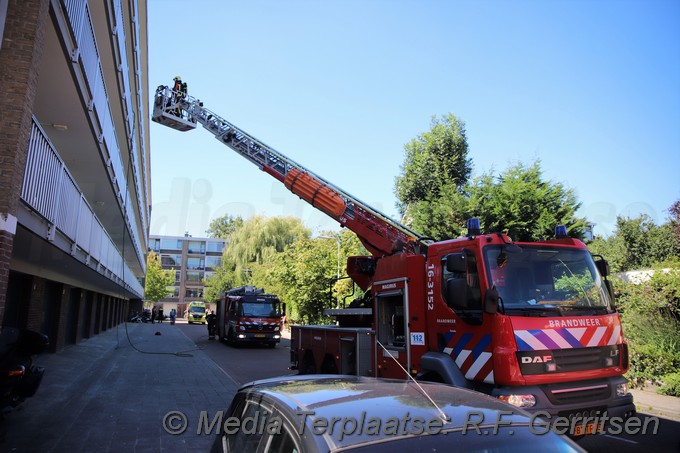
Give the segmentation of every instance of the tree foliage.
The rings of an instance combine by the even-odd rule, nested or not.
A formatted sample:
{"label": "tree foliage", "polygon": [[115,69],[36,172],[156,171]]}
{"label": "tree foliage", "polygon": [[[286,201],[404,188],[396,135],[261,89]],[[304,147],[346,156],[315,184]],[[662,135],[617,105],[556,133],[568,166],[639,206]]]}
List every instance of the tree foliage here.
{"label": "tree foliage", "polygon": [[677,244],[680,244],[680,200],[678,200],[670,207],[669,212],[671,215],[670,225],[671,224],[673,229]]}
{"label": "tree foliage", "polygon": [[220,292],[239,286],[254,284],[253,275],[261,271],[261,267],[267,267],[277,253],[281,252],[290,244],[301,238],[309,238],[310,232],[299,219],[291,217],[277,217],[267,218],[260,216],[255,216],[239,224],[238,220],[231,222],[236,224],[232,232],[225,238],[228,242],[223,254],[222,267],[217,269],[216,273],[206,282],[205,298],[211,301],[217,299]]}
{"label": "tree foliage", "polygon": [[636,218],[617,217],[615,233],[611,236],[606,238],[597,237],[589,246],[592,253],[600,254],[606,257],[610,263],[611,268],[616,272],[622,272],[653,267],[656,264],[680,259],[680,241],[676,235],[674,221],[670,221],[658,227],[648,215],[644,214]]}
{"label": "tree foliage", "polygon": [[342,268],[340,274],[344,276],[347,257],[354,255],[364,255],[368,253],[363,247],[355,234],[349,231],[343,231],[339,234],[327,233],[314,239],[303,237],[290,244],[282,253],[277,253],[272,259],[253,268],[253,285],[266,287],[268,292],[275,292],[287,305],[288,318],[295,322],[309,323],[329,323],[331,319],[323,316],[323,309],[333,307],[338,300],[343,301],[352,297],[354,290],[353,284],[348,278],[332,284],[338,273],[338,238],[340,242],[340,261]]}
{"label": "tree foliage", "polygon": [[476,184],[470,186],[469,211],[471,217],[479,217],[483,230],[489,232],[505,232],[516,241],[532,241],[543,240],[554,237],[554,228],[558,225],[565,225],[571,237],[582,238],[585,230],[585,219],[576,217],[576,212],[580,205],[573,190],[565,187],[561,182],[544,181],[539,161],[537,160],[530,167],[520,163],[512,165],[495,180],[490,173],[476,180]]}
{"label": "tree foliage", "polygon": [[168,288],[173,286],[175,281],[174,275],[174,271],[170,270],[163,270],[159,257],[156,253],[150,251],[147,257],[145,284],[145,298],[150,301],[157,302],[173,293],[172,289]]}
{"label": "tree foliage", "polygon": [[471,173],[472,163],[468,155],[468,147],[464,122],[456,118],[454,114],[450,113],[440,119],[433,117],[430,130],[422,134],[405,145],[405,160],[401,167],[402,171],[395,181],[395,190],[398,200],[398,206],[402,215],[407,213],[411,205],[431,197],[439,198],[444,187],[452,186],[462,188],[467,181]]}
{"label": "tree foliage", "polygon": [[274,256],[276,252],[281,252],[290,244],[300,238],[309,238],[311,234],[310,230],[305,226],[300,219],[292,217],[274,217],[268,218],[261,216],[255,216],[246,220],[241,227],[237,228],[231,235],[229,244],[224,253],[225,261],[241,267],[246,267],[253,263],[261,264]]}
{"label": "tree foliage", "polygon": [[576,216],[576,211],[580,206],[573,191],[562,184],[543,180],[540,161],[535,161],[530,167],[518,162],[496,177],[490,172],[482,175],[466,185],[462,193],[457,187],[451,185],[443,187],[436,196],[432,195],[412,204],[409,216],[411,227],[425,235],[437,239],[455,238],[465,233],[465,222],[469,217],[479,217],[483,232],[505,232],[515,241],[529,241],[544,240],[554,236],[554,228],[558,225],[566,225],[572,237],[582,237],[585,230],[585,219]]}
{"label": "tree foliage", "polygon": [[223,216],[216,218],[211,221],[208,230],[205,231],[209,238],[217,238],[226,239],[237,229],[243,225],[243,219],[239,216],[232,216],[227,214]]}

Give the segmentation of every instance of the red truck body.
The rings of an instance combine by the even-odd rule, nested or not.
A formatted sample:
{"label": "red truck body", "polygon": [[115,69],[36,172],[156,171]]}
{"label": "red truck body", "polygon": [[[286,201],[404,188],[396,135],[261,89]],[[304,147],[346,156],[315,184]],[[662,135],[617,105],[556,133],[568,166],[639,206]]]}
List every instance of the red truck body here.
{"label": "red truck body", "polygon": [[[347,273],[371,292],[371,307],[327,311],[339,320],[335,326],[293,326],[291,334],[291,364],[302,373],[344,373],[403,379],[410,376],[476,389],[498,397],[530,410],[559,415],[605,412],[610,416],[630,416],[635,410],[623,376],[628,367],[628,351],[618,314],[613,307],[610,288],[597,269],[606,269],[604,262],[596,263],[581,240],[567,238],[531,243],[511,243],[506,235],[480,234],[428,245],[426,254],[399,253],[382,257],[350,257]],[[463,260],[458,269],[447,269],[448,260]]]}

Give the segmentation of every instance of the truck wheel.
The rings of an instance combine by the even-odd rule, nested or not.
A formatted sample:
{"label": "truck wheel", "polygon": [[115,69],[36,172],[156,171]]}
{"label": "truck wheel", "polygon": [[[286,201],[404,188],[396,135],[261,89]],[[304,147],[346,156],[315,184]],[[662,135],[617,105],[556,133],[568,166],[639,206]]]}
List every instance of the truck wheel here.
{"label": "truck wheel", "polygon": [[230,329],[227,336],[227,343],[234,347],[236,347],[236,343],[235,336],[233,329]]}
{"label": "truck wheel", "polygon": [[316,374],[316,367],[314,358],[310,350],[306,351],[301,363],[299,370],[299,374],[303,375],[308,374]]}
{"label": "truck wheel", "polygon": [[322,363],[320,372],[323,374],[339,374],[337,366],[334,358],[330,355],[326,355]]}

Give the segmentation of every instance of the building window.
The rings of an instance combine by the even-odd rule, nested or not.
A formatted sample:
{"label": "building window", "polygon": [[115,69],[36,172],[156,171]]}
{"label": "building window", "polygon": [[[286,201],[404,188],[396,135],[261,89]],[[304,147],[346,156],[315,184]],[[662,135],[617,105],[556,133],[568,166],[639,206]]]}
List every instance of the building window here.
{"label": "building window", "polygon": [[186,289],[185,294],[185,298],[202,298],[203,296],[203,289]]}
{"label": "building window", "polygon": [[161,263],[163,267],[180,267],[181,265],[181,255],[162,254],[161,257]]}
{"label": "building window", "polygon": [[187,283],[202,283],[203,281],[203,273],[198,271],[187,271],[186,276],[187,274]]}
{"label": "building window", "polygon": [[206,249],[206,245],[205,241],[189,241],[188,244],[188,253],[199,254],[205,254]]}
{"label": "building window", "polygon": [[206,256],[205,260],[205,264],[206,268],[214,269],[222,266],[222,257],[214,256]]}
{"label": "building window", "polygon": [[180,284],[181,276],[181,272],[180,270],[176,270],[175,273],[175,284]]}
{"label": "building window", "polygon": [[182,248],[182,241],[179,239],[167,239],[163,238],[161,239],[160,240],[160,248],[164,250],[181,250]]}
{"label": "building window", "polygon": [[196,270],[202,270],[205,268],[204,259],[202,258],[188,258],[186,267],[187,269]]}
{"label": "building window", "polygon": [[224,247],[224,242],[208,242],[207,245],[207,252],[216,252],[220,253],[223,251]]}
{"label": "building window", "polygon": [[149,248],[155,252],[158,253],[160,252],[160,240],[158,239],[151,239],[149,242]]}

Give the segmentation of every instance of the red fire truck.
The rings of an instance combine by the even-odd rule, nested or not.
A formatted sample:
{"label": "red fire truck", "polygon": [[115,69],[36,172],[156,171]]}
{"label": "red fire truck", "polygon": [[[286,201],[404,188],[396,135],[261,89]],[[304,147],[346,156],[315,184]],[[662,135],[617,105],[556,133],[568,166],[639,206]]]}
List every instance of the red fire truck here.
{"label": "red fire truck", "polygon": [[[557,227],[555,237],[541,242],[519,243],[502,233],[482,233],[476,220],[470,220],[466,237],[434,243],[355,198],[202,106],[202,102],[190,97],[178,98],[168,87],[158,87],[152,120],[179,130],[191,130],[199,123],[221,142],[284,184],[288,189],[357,234],[371,255],[349,257],[346,272],[366,294],[347,308],[326,311],[338,320],[336,325],[294,326],[291,335],[291,364],[302,373],[339,373],[398,378],[414,377],[482,391],[530,411],[542,411],[561,416],[606,414],[610,417],[627,417],[636,410],[623,375],[628,369],[628,352],[607,274],[609,266],[600,256],[595,260],[581,241],[568,237],[566,227]],[[602,427],[588,425],[582,429],[590,433]]]}
{"label": "red fire truck", "polygon": [[285,312],[285,305],[280,302],[277,296],[270,294],[265,294],[264,290],[250,286],[243,286],[226,291],[217,302],[217,333],[220,340],[226,340],[229,344],[246,343],[264,343],[273,348],[280,342],[283,319]]}

